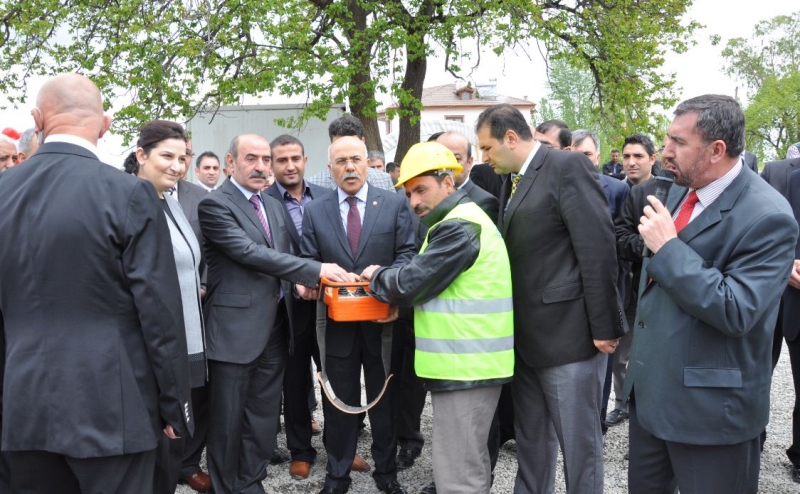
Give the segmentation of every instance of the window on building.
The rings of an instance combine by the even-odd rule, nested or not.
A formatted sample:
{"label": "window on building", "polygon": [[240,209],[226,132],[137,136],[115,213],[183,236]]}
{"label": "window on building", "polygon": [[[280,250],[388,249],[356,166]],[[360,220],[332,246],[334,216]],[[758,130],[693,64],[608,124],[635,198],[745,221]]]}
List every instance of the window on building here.
{"label": "window on building", "polygon": [[464,123],[464,116],[462,115],[445,115],[445,120],[448,121],[453,121],[457,122]]}

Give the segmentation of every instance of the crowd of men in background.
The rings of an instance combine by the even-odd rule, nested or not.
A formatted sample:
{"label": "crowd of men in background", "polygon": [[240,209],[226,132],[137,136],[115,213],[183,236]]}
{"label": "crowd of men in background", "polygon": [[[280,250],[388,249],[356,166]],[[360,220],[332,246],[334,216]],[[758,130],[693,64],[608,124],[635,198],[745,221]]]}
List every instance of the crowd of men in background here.
{"label": "crowd of men in background", "polygon": [[[184,179],[194,158],[196,185],[180,179],[173,191],[204,250],[202,298],[209,389],[188,399],[157,342],[129,336],[118,349],[58,334],[63,317],[92,310],[93,297],[118,297],[120,310],[92,317],[90,324],[136,328],[150,324],[172,334],[164,307],[147,288],[170,273],[134,264],[138,237],[160,241],[133,205],[86,193],[66,196],[34,169],[71,157],[70,145],[98,164],[93,148],[109,125],[89,79],[70,80],[58,93],[76,103],[54,111],[43,93],[33,113],[37,128],[0,136],[0,237],[18,239],[0,246],[0,320],[5,368],[0,492],[42,492],[56,484],[64,492],[143,492],[140,476],[161,460],[147,455],[154,441],[126,419],[102,419],[104,406],[148,410],[160,436],[192,435],[179,476],[197,492],[260,493],[268,464],[288,463],[292,479],[308,479],[317,455],[311,437],[322,432],[328,460],[322,494],[347,493],[352,471],[371,471],[379,492],[405,494],[396,472],[413,467],[426,443],[419,426],[427,391],[434,395],[434,480],[421,493],[489,493],[501,444],[517,441],[516,494],[553,492],[560,449],[568,493],[603,493],[603,437],[607,430],[630,419],[629,490],[634,493],[756,493],[769,406],[769,386],[784,338],[789,348],[796,392],[800,389],[800,260],[796,260],[800,190],[800,156],[766,164],[760,179],[754,156],[744,150],[744,115],[733,98],[706,94],[680,103],[661,149],[645,133],[632,133],[602,166],[599,134],[552,119],[533,128],[512,105],[498,104],[480,114],[473,136],[443,131],[396,163],[365,147],[362,123],[348,115],[329,124],[329,166],[308,177],[304,143],[292,136],[235,135],[223,158],[209,150],[196,155],[187,143]],[[34,218],[39,241],[68,247],[71,263],[79,267],[101,253],[80,250],[82,238],[119,237],[122,268],[107,275],[115,291],[109,295],[80,280],[41,275],[35,263],[42,258],[57,271],[61,260],[27,238]],[[401,306],[385,320],[317,323],[319,275],[370,283],[377,297]],[[116,368],[86,375],[80,361],[94,351],[119,351],[119,364],[160,392],[130,396],[131,383],[113,384]],[[314,367],[331,383],[322,400],[324,431],[315,420]],[[800,483],[800,399],[793,418],[792,477]],[[372,465],[355,451],[367,408],[372,438]],[[103,397],[79,392],[80,400],[65,399],[82,378],[106,382]],[[476,339],[453,333],[431,337],[431,325],[454,328],[478,317]],[[103,217],[93,225],[64,217],[75,207]],[[64,289],[81,302],[65,308],[50,299]],[[277,449],[282,402],[288,455]],[[44,199],[21,184],[33,179],[52,194]],[[480,333],[480,327],[502,322],[511,333]],[[136,195],[109,177],[106,192]],[[58,379],[41,368],[68,364]],[[44,403],[30,393],[59,396],[62,401]],[[199,468],[202,449],[207,448],[208,474]],[[28,403],[42,403],[31,425]],[[361,405],[362,370],[368,406]],[[497,354],[494,370],[484,359]],[[612,387],[616,399],[607,414]]]}

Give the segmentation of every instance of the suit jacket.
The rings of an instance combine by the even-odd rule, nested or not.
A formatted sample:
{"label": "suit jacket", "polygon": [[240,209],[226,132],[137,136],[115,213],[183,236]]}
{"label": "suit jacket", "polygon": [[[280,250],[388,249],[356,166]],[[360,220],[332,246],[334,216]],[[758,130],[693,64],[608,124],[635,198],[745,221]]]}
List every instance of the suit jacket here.
{"label": "suit jacket", "polygon": [[[499,228],[505,239],[511,264],[514,295],[515,343],[517,352],[526,364],[535,367],[561,365],[587,359],[598,353],[592,339],[607,340],[621,337],[625,330],[620,298],[616,288],[617,268],[615,241],[609,210],[599,182],[597,168],[582,154],[552,150],[541,146],[530,163],[505,211],[500,207]],[[500,204],[505,205],[510,194],[510,180],[506,180],[502,190]]]}
{"label": "suit jacket", "polygon": [[470,171],[470,181],[485,191],[499,199],[500,195],[500,191],[504,180],[504,176],[497,175],[491,167],[488,164],[483,163],[474,165]]}
{"label": "suit jacket", "polygon": [[[316,302],[298,298],[293,301],[292,320],[292,325],[295,336],[300,336],[308,329],[314,327],[316,320]],[[266,190],[267,194],[280,202],[283,207],[284,216],[287,232],[289,236],[293,252],[298,253],[302,252],[300,247],[302,236],[302,231],[298,231],[281,194],[276,182]],[[306,182],[306,184],[310,189],[313,200],[317,200],[333,192],[331,190]]]}
{"label": "suit jacket", "polygon": [[[790,190],[790,177],[795,171],[800,169],[800,158],[788,159],[767,163],[760,176],[780,193],[789,200],[795,213],[795,219],[800,218],[797,214],[794,203],[800,202],[800,190]],[[783,311],[783,316],[780,320],[782,324],[782,335],[789,341],[793,341],[800,333],[800,327],[794,323],[800,315],[800,292],[796,289],[787,285],[782,298],[781,310]]]}
{"label": "suit jacket", "polygon": [[[203,246],[203,238],[198,215],[198,207],[200,202],[208,193],[204,188],[185,180],[181,180],[176,184],[178,195],[178,201],[190,226],[197,240],[199,246]],[[207,272],[205,259],[202,251],[199,270],[202,285],[205,285],[207,280]]]}
{"label": "suit jacket", "polygon": [[197,185],[181,179],[177,184],[178,201],[198,241],[199,246],[203,244],[202,233],[199,220],[198,211],[198,207],[200,202],[208,193],[205,189]]}
{"label": "suit jacket", "polygon": [[4,384],[2,449],[6,451],[41,450],[82,458],[112,456],[154,449],[165,421],[181,435],[193,432],[184,323],[176,268],[165,213],[151,184],[100,162],[90,151],[70,143],[45,143],[31,159],[0,176],[0,238],[0,304],[7,346]]}
{"label": "suit jacket", "polygon": [[794,171],[800,168],[800,158],[795,158],[771,162],[767,163],[762,171],[761,176],[766,181],[782,195],[786,197],[788,193],[789,176]]}
{"label": "suit jacket", "polygon": [[600,175],[599,177],[605,197],[606,197],[612,220],[616,219],[619,214],[622,210],[623,205],[628,195],[630,188],[626,182],[604,175]]}
{"label": "suit jacket", "polygon": [[493,223],[496,224],[499,210],[499,203],[496,197],[486,191],[477,185],[470,179],[464,185],[461,190],[465,192],[468,197],[474,202],[489,216]]}
{"label": "suit jacket", "polygon": [[[782,306],[783,314],[782,320],[783,324],[782,328],[783,334],[787,341],[794,341],[800,334],[800,290],[790,286],[787,286],[782,297],[783,302]],[[800,222],[800,173],[791,172],[789,179],[789,183],[787,197],[793,212],[796,221]],[[795,250],[794,259],[800,259],[800,243],[798,243]],[[800,158],[792,160],[800,164]]]}
{"label": "suit jacket", "polygon": [[756,173],[758,173],[758,168],[757,159],[756,155],[748,151],[745,151],[743,160],[744,166],[750,169]]}
{"label": "suit jacket", "polygon": [[[358,251],[356,255],[352,255],[340,213],[337,192],[331,193],[311,202],[305,209],[303,223],[302,256],[328,263],[336,263],[347,271],[359,274],[370,265],[401,267],[408,263],[415,253],[415,236],[406,199],[392,192],[369,186]],[[338,357],[346,357],[351,354],[357,331],[362,331],[368,350],[374,355],[381,356],[381,325],[371,322],[339,323],[329,319],[326,334],[326,354]]]}
{"label": "suit jacket", "polygon": [[[770,397],[772,341],[780,296],[784,289],[791,269],[798,228],[786,201],[749,169],[744,168],[721,195],[653,256],[644,260],[634,338],[623,394],[626,399],[634,388],[638,419],[644,428],[662,440],[701,445],[730,445],[753,439],[763,431],[768,421]],[[673,213],[688,192],[676,184],[670,190],[666,204]]]}
{"label": "suit jacket", "polygon": [[318,262],[294,256],[281,203],[265,193],[260,194],[264,202],[264,212],[274,241],[269,241],[252,205],[231,180],[226,180],[223,185],[206,196],[199,205],[199,217],[205,241],[204,247],[208,266],[208,291],[204,303],[204,313],[208,359],[244,365],[255,360],[264,350],[272,333],[281,293],[288,310],[292,314],[293,282],[312,287],[318,285],[321,266]]}

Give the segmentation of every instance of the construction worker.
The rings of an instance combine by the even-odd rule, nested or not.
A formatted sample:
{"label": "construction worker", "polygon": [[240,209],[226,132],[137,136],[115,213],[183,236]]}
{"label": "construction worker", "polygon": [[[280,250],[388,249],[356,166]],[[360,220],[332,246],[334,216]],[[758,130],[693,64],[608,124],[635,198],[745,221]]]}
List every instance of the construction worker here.
{"label": "construction worker", "polygon": [[372,292],[380,300],[396,305],[414,305],[415,351],[415,371],[431,392],[434,419],[433,458],[435,488],[437,493],[488,494],[491,487],[491,472],[487,438],[503,384],[512,380],[514,365],[513,318],[510,264],[504,243],[496,227],[484,211],[454,186],[453,175],[463,170],[451,151],[436,141],[413,145],[403,160],[397,186],[404,186],[412,207],[429,229],[419,253],[403,268],[369,266],[361,275],[362,279],[369,280]]}

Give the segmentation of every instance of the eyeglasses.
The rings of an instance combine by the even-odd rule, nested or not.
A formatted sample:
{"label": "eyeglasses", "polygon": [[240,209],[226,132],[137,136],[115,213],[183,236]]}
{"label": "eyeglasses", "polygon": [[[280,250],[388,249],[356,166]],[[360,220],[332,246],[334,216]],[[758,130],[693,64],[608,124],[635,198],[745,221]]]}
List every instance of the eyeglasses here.
{"label": "eyeglasses", "polygon": [[334,160],[334,164],[338,166],[345,166],[348,162],[352,162],[354,165],[358,165],[364,161],[363,157],[357,155],[350,157],[340,157]]}

